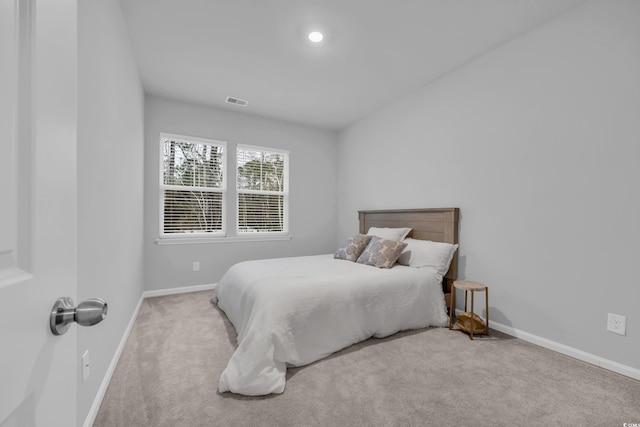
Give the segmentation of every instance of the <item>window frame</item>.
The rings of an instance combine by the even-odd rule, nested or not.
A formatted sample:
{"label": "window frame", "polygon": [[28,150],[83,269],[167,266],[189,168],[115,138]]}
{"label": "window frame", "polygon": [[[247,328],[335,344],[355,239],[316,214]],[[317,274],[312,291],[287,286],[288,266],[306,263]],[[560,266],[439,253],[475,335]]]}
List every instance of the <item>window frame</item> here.
{"label": "window frame", "polygon": [[[158,157],[159,163],[159,174],[158,178],[159,186],[159,237],[157,242],[164,241],[173,241],[177,242],[186,241],[194,241],[208,239],[225,237],[227,232],[227,220],[228,164],[228,145],[226,141],[212,139],[192,136],[161,132],[159,138],[159,153]],[[197,144],[202,144],[222,147],[221,165],[222,163],[222,185],[217,187],[183,186],[164,184],[164,145],[166,139],[172,139]],[[199,231],[184,233],[165,233],[164,228],[165,190],[185,191],[194,190],[221,194],[221,230],[209,232],[205,231]]]}
{"label": "window frame", "polygon": [[[159,188],[158,237],[155,241],[156,245],[196,244],[271,241],[284,241],[291,240],[289,229],[289,181],[290,151],[283,149],[238,143],[215,139],[191,136],[166,132],[160,132],[158,143],[159,152],[157,157],[159,164],[158,178]],[[164,139],[175,139],[187,142],[211,144],[223,147],[222,164],[222,181],[223,185],[219,188],[212,188],[212,192],[222,192],[222,205],[221,212],[222,230],[216,232],[164,233],[164,192],[168,189],[173,189],[184,190],[190,188],[185,186],[172,186],[164,184]],[[265,152],[284,154],[284,191],[280,193],[284,196],[284,211],[283,232],[239,232],[239,219],[237,177],[237,160],[238,148],[252,149]],[[235,206],[229,202],[232,198],[236,199]],[[202,190],[201,186],[196,188],[198,192]],[[231,225],[232,219],[235,225]]]}
{"label": "window frame", "polygon": [[[290,154],[289,150],[274,148],[270,147],[237,143],[235,149],[235,164],[234,166],[236,211],[235,220],[235,234],[238,238],[257,239],[265,239],[265,238],[281,236],[285,237],[289,236],[289,174]],[[240,149],[251,150],[266,153],[282,154],[284,156],[283,163],[283,191],[255,190],[242,190],[238,188],[238,175],[237,171],[238,167],[238,152]],[[252,232],[240,230],[240,194],[253,194],[274,195],[283,196],[283,230],[274,232],[270,231],[262,231]]]}

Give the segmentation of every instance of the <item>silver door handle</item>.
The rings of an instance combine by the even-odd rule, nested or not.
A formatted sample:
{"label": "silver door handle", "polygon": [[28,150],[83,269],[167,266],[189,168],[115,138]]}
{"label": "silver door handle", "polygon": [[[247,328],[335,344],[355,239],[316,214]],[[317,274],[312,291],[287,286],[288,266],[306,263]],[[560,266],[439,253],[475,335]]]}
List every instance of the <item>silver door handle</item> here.
{"label": "silver door handle", "polygon": [[102,321],[106,316],[108,307],[106,302],[99,298],[94,298],[86,300],[75,306],[73,300],[69,297],[62,297],[57,300],[52,309],[50,319],[50,326],[51,330],[54,335],[61,335],[67,332],[72,322],[76,322],[80,325],[85,326],[92,326]]}

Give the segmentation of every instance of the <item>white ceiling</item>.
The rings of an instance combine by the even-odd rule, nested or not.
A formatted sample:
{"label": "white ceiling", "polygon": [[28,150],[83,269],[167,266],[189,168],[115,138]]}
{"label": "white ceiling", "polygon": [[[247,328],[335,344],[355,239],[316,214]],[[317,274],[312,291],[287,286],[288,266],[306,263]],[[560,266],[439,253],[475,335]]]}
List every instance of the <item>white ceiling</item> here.
{"label": "white ceiling", "polygon": [[[540,25],[585,0],[237,0],[120,0],[127,24],[146,93],[268,117],[332,129],[341,129],[377,109],[427,84],[498,46]],[[322,29],[326,40],[317,46],[309,42],[305,36],[311,29]],[[249,100],[248,107],[233,106],[224,102],[227,96]]]}

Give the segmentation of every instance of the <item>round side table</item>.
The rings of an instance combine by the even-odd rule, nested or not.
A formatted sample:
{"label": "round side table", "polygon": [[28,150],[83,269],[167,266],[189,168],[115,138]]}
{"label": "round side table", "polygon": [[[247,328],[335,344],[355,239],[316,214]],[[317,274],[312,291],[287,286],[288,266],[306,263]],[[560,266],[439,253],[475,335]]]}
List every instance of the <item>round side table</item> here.
{"label": "round side table", "polygon": [[[459,329],[468,333],[471,340],[473,340],[473,334],[489,334],[488,288],[487,286],[477,282],[462,280],[460,281],[454,281],[451,294],[451,303],[449,329],[453,330],[453,318],[455,311],[455,295],[456,289],[464,290],[465,294],[464,312],[460,313],[456,316],[456,325]],[[474,295],[476,291],[485,293],[486,322],[474,312]],[[468,292],[471,292],[471,310],[467,311]]]}

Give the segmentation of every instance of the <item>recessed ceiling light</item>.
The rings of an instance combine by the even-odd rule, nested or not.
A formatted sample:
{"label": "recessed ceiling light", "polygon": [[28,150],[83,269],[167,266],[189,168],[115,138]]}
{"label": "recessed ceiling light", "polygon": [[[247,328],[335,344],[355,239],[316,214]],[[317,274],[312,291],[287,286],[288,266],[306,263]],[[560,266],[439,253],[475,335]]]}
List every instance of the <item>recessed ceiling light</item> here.
{"label": "recessed ceiling light", "polygon": [[311,42],[318,43],[322,41],[324,37],[322,33],[317,31],[312,31],[314,32],[309,33],[308,38]]}

